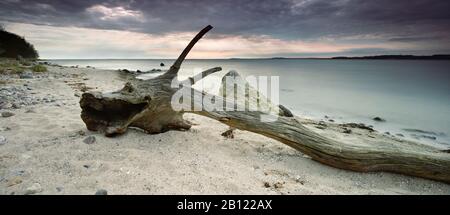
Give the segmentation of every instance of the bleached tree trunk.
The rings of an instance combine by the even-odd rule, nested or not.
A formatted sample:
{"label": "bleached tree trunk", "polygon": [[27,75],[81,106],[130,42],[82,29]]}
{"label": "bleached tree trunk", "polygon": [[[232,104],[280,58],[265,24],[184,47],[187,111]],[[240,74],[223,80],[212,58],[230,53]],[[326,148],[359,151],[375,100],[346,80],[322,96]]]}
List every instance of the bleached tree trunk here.
{"label": "bleached tree trunk", "polygon": [[[148,80],[142,80],[134,79],[126,84],[121,90],[112,93],[88,92],[83,94],[80,103],[82,110],[81,117],[89,130],[104,132],[106,136],[113,136],[126,132],[128,127],[135,127],[140,128],[149,133],[161,133],[170,130],[188,130],[192,125],[182,117],[184,113],[189,112],[215,119],[231,127],[256,133],[275,139],[308,155],[314,160],[324,164],[338,168],[362,172],[377,171],[391,172],[437,180],[450,183],[450,154],[428,146],[407,142],[390,143],[381,141],[376,144],[371,144],[356,142],[344,142],[331,139],[318,134],[305,127],[284,106],[278,106],[262,100],[247,97],[245,103],[255,102],[272,110],[271,114],[277,117],[276,121],[266,122],[260,119],[269,113],[258,111],[224,111],[218,110],[204,111],[213,107],[204,107],[203,97],[213,98],[217,102],[228,102],[223,98],[228,96],[224,88],[234,86],[227,86],[223,82],[220,96],[209,95],[205,93],[190,89],[193,93],[202,96],[182,98],[197,106],[203,107],[203,111],[194,111],[190,110],[174,111],[171,105],[172,97],[178,90],[172,87],[172,81],[176,78],[181,65],[189,52],[198,40],[213,27],[207,26],[193,39],[168,71],[162,75]],[[217,72],[222,69],[218,67],[202,72],[201,78]],[[198,78],[192,77],[181,83],[193,84]],[[240,77],[236,72],[230,72],[226,76]],[[255,91],[250,86],[248,91]]]}

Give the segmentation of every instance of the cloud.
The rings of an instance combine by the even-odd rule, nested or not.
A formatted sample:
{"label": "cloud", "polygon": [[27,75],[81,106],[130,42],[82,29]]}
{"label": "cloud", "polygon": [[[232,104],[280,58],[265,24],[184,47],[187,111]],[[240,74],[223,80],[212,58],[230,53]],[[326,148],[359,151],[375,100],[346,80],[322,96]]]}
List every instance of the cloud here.
{"label": "cloud", "polygon": [[[61,0],[57,1],[45,0],[6,0],[0,2],[0,22],[23,23],[59,27],[74,27],[91,29],[121,31],[163,36],[170,34],[174,35],[189,32],[194,32],[209,24],[215,27],[210,37],[224,37],[235,40],[237,35],[245,39],[264,37],[282,41],[284,45],[291,45],[292,41],[308,43],[333,43],[335,47],[357,45],[361,48],[384,46],[382,43],[388,43],[394,47],[403,46],[415,47],[414,50],[423,50],[432,53],[431,47],[438,47],[437,51],[450,48],[450,15],[447,11],[450,6],[450,1],[434,0],[376,0],[276,0],[223,0],[219,1],[201,0],[182,1],[178,0],[128,0],[124,1],[112,0]],[[427,40],[422,38],[443,38],[438,40]],[[232,51],[222,51],[227,54]],[[408,48],[402,50],[408,52]]]}
{"label": "cloud", "polygon": [[[31,24],[7,23],[6,29],[21,35],[34,44],[39,51],[43,58],[176,58],[197,32],[181,32],[162,34],[150,34],[126,31],[90,29],[89,28],[69,27],[40,26]],[[314,55],[320,53],[339,53],[351,49],[362,48],[383,48],[388,49],[393,46],[383,44],[369,45],[338,44],[321,41],[307,42],[300,40],[283,40],[265,35],[244,36],[236,35],[218,35],[211,37],[207,36],[198,43],[190,54],[189,58],[220,58],[243,57],[255,57],[278,56],[281,54],[289,54],[289,56],[302,56],[306,54]]]}
{"label": "cloud", "polygon": [[120,19],[133,19],[137,21],[143,22],[145,21],[142,12],[133,10],[129,10],[122,7],[108,7],[101,5],[95,5],[86,9],[87,12],[93,15],[99,15],[100,20],[111,21],[116,21]]}
{"label": "cloud", "polygon": [[[443,31],[448,33],[450,28],[450,15],[447,11],[450,6],[450,1],[434,0],[379,0],[375,1],[367,0],[259,0],[225,0],[219,1],[197,0],[188,1],[172,0],[134,0],[126,1],[104,0],[62,0],[58,1],[42,0],[23,0],[19,2],[9,0],[0,2],[0,20],[58,26],[71,26],[118,30],[131,30],[144,33],[161,34],[178,31],[192,31],[208,24],[215,26],[217,31],[223,34],[263,34],[275,36],[281,38],[295,38],[308,39],[331,35],[348,36],[358,34],[378,34],[388,32],[399,35],[404,33],[413,34],[424,34],[428,32]],[[92,13],[99,14],[102,20],[113,20],[116,22],[98,22]],[[41,5],[47,5],[55,9],[51,11],[43,9]],[[129,24],[130,19],[141,21]]]}

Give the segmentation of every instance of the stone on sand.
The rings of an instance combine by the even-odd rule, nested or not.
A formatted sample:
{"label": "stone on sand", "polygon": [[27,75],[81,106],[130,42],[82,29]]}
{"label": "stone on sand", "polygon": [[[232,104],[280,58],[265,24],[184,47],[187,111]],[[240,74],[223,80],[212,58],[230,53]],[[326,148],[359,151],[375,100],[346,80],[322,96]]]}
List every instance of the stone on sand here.
{"label": "stone on sand", "polygon": [[38,183],[34,183],[34,184],[26,189],[25,194],[26,195],[30,195],[42,192],[43,190],[40,184]]}
{"label": "stone on sand", "polygon": [[26,72],[20,75],[20,79],[33,79],[33,74],[30,72]]}
{"label": "stone on sand", "polygon": [[352,133],[352,130],[347,128],[344,128],[343,133],[350,134]]}
{"label": "stone on sand", "polygon": [[96,138],[94,136],[90,136],[86,138],[83,140],[84,143],[89,144],[94,144],[96,142]]}
{"label": "stone on sand", "polygon": [[278,182],[274,184],[274,186],[273,184],[274,188],[279,189],[283,188],[283,185],[286,183],[282,182],[284,183]]}
{"label": "stone on sand", "polygon": [[107,195],[107,191],[104,189],[101,189],[97,190],[98,191],[94,194],[97,195]]}
{"label": "stone on sand", "polygon": [[2,112],[1,115],[1,116],[5,118],[10,117],[16,115],[14,113],[5,111],[6,112]]}
{"label": "stone on sand", "polygon": [[6,138],[4,136],[0,136],[0,145],[5,145],[7,142]]}

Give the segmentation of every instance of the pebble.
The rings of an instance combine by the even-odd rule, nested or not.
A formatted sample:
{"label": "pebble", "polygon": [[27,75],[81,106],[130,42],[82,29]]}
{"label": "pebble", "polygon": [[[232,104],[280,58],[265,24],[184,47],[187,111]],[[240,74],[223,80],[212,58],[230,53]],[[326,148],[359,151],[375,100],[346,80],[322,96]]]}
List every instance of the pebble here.
{"label": "pebble", "polygon": [[58,192],[62,192],[64,188],[62,187],[56,187],[56,189]]}
{"label": "pebble", "polygon": [[225,137],[226,138],[233,139],[234,137],[234,129],[230,128],[230,129],[222,133],[221,136]]}
{"label": "pebble", "polygon": [[4,136],[0,136],[0,145],[5,145],[7,142],[6,138]]}
{"label": "pebble", "polygon": [[96,142],[96,138],[94,136],[90,136],[86,138],[83,140],[84,143],[89,144],[94,144]]}
{"label": "pebble", "polygon": [[32,73],[25,73],[20,75],[20,79],[33,79],[33,77]]}
{"label": "pebble", "polygon": [[55,100],[55,99],[52,95],[48,95],[45,97],[40,98],[32,95],[36,94],[32,91],[30,91],[31,88],[27,85],[21,86],[12,86],[0,87],[0,109],[9,109],[13,108],[18,109],[22,107],[27,107],[31,105],[36,105],[40,103],[45,103],[46,101]]}
{"label": "pebble", "polygon": [[25,194],[26,195],[30,195],[42,192],[43,190],[40,184],[38,183],[34,183],[34,184],[26,189]]}
{"label": "pebble", "polygon": [[96,191],[95,195],[108,195],[106,190],[102,189],[100,189]]}
{"label": "pebble", "polygon": [[8,187],[14,186],[23,182],[22,177],[18,176],[17,176],[13,178],[8,180],[7,184],[7,188]]}
{"label": "pebble", "polygon": [[82,136],[84,136],[86,133],[82,130],[80,130],[76,133]]}
{"label": "pebble", "polygon": [[352,133],[352,130],[347,128],[344,128],[344,129],[343,133],[350,134]]}
{"label": "pebble", "polygon": [[295,180],[296,182],[302,184],[300,185],[304,185],[306,182],[300,178],[298,176]]}
{"label": "pebble", "polygon": [[279,182],[278,182],[274,184],[274,188],[279,189],[283,188],[284,183],[283,181],[283,183]]}
{"label": "pebble", "polygon": [[315,126],[316,128],[324,130],[325,129],[327,128],[323,126]]}
{"label": "pebble", "polygon": [[6,118],[9,117],[16,115],[15,114],[11,112],[3,112],[2,111],[1,116]]}
{"label": "pebble", "polygon": [[341,127],[345,127],[356,128],[360,129],[367,130],[370,132],[374,132],[373,126],[369,125],[366,125],[362,123],[343,123],[345,124],[340,124]]}

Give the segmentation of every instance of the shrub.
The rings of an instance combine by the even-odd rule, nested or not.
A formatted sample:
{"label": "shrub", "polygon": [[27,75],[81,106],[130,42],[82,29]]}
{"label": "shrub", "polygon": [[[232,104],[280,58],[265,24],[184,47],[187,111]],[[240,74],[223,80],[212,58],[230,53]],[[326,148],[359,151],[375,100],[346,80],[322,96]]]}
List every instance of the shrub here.
{"label": "shrub", "polygon": [[47,68],[45,66],[41,65],[36,65],[31,68],[33,70],[31,71],[38,72],[47,72]]}
{"label": "shrub", "polygon": [[21,65],[15,60],[5,59],[4,59],[0,59],[0,74],[11,73],[15,74],[16,73],[21,73],[26,69]]}

